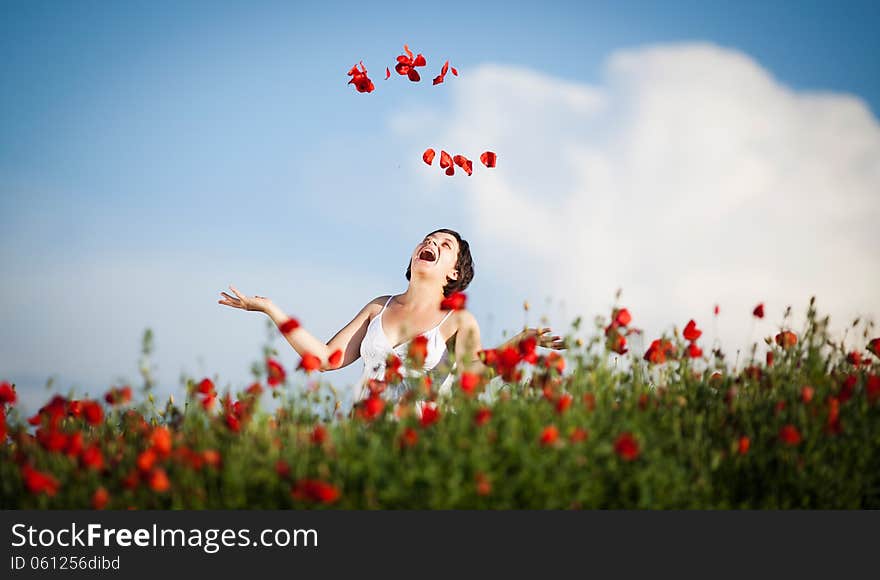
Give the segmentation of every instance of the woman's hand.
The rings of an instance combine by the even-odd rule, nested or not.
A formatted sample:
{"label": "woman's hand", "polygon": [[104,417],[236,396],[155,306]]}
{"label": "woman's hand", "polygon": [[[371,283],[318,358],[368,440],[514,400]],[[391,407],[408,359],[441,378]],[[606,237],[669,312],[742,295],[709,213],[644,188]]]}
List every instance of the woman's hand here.
{"label": "woman's hand", "polygon": [[223,297],[217,303],[237,308],[250,311],[267,312],[273,305],[272,301],[268,298],[260,296],[254,296],[250,297],[242,294],[234,287],[231,284],[229,287],[236,297],[231,296],[225,292],[220,292]]}
{"label": "woman's hand", "polygon": [[543,347],[558,350],[566,349],[566,346],[563,338],[553,335],[546,335],[552,330],[548,327],[543,328],[527,328],[517,335],[515,344],[522,340],[531,337],[535,337],[537,341],[537,345]]}

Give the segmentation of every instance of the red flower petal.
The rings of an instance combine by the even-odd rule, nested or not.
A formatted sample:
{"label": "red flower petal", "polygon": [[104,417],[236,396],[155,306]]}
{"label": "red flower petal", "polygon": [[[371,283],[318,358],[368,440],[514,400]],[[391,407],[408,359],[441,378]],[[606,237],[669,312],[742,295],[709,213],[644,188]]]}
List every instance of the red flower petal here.
{"label": "red flower petal", "polygon": [[387,66],[386,69],[386,73],[385,80],[388,80],[390,77],[390,70]]}
{"label": "red flower petal", "polygon": [[440,166],[442,168],[447,168],[451,167],[453,162],[451,156],[445,151],[441,149]]}
{"label": "red flower petal", "polygon": [[454,76],[458,76],[458,72],[456,68],[452,66],[451,71]]}
{"label": "red flower petal", "polygon": [[438,76],[433,79],[433,85],[437,85],[443,83],[444,79],[442,75],[440,76]]}
{"label": "red flower petal", "polygon": [[401,75],[407,75],[411,69],[411,65],[407,62],[400,62],[395,67],[396,72]]}
{"label": "red flower petal", "polygon": [[424,56],[422,54],[418,54],[415,59],[413,63],[414,68],[415,67],[420,66],[426,66],[426,60]]}
{"label": "red flower petal", "polygon": [[408,77],[412,82],[416,82],[420,81],[420,76],[418,72],[415,68],[411,68],[408,73]]}
{"label": "red flower petal", "polygon": [[447,74],[449,67],[449,62],[447,59],[444,64],[441,70],[441,76],[445,76]]}
{"label": "red flower petal", "polygon": [[454,175],[455,171],[453,166],[451,166],[447,168],[445,173],[446,173],[447,176],[451,176]]}
{"label": "red flower petal", "polygon": [[453,162],[460,167],[470,176],[472,173],[472,162],[460,154],[453,157]]}
{"label": "red flower petal", "polygon": [[495,153],[490,151],[485,151],[487,152],[482,153],[480,157],[481,162],[488,168],[494,168],[496,165],[497,157]]}
{"label": "red flower petal", "polygon": [[423,159],[426,164],[431,165],[435,156],[435,151],[431,148],[427,148],[423,154]]}

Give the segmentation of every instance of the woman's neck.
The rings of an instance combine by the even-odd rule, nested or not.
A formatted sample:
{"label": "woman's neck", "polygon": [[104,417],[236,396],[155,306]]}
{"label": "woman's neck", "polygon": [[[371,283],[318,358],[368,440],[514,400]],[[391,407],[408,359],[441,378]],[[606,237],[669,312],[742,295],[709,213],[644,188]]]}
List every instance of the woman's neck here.
{"label": "woman's neck", "polygon": [[408,310],[425,309],[434,309],[438,308],[441,301],[445,298],[442,288],[432,284],[419,283],[415,280],[411,280],[406,292],[397,297],[397,302]]}

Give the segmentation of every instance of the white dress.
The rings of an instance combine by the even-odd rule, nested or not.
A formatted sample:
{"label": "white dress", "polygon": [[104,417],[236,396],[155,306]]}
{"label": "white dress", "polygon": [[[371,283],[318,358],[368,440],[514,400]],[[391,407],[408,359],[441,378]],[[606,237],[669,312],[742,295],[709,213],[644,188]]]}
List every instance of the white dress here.
{"label": "white dress", "polygon": [[[389,385],[383,393],[383,398],[394,401],[398,400],[412,386],[407,380],[428,374],[434,381],[434,370],[444,358],[447,351],[446,344],[439,329],[453,311],[448,312],[441,322],[431,329],[422,333],[427,339],[427,355],[422,369],[405,369],[407,351],[411,340],[396,346],[391,345],[382,325],[382,315],[393,296],[388,299],[380,312],[370,322],[360,347],[360,354],[364,364],[363,374],[355,386],[353,401],[355,403],[369,396],[368,380],[384,380],[387,357],[393,353],[405,363],[400,369],[405,379],[396,385]],[[453,382],[456,363],[453,362],[452,369],[439,386],[438,393],[443,396],[449,393]]]}

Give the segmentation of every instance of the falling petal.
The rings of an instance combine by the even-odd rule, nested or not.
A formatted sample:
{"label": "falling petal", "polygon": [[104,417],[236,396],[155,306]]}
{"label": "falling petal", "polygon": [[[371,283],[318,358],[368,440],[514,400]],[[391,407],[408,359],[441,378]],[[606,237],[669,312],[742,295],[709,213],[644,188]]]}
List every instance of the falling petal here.
{"label": "falling petal", "polygon": [[452,167],[453,162],[451,156],[445,151],[441,149],[440,166],[442,168],[448,168]]}
{"label": "falling petal", "polygon": [[426,61],[425,57],[421,54],[418,54],[415,59],[413,63],[413,66],[426,66]]}
{"label": "falling petal", "polygon": [[444,79],[445,78],[441,75],[436,77],[433,80],[433,85],[437,85],[443,83]]}
{"label": "falling petal", "polygon": [[387,66],[386,69],[386,73],[385,80],[388,80],[390,76],[390,70]]}
{"label": "falling petal", "polygon": [[449,166],[446,170],[446,174],[447,176],[451,176],[455,174],[454,166]]}
{"label": "falling petal", "polygon": [[405,62],[401,62],[396,65],[395,70],[401,75],[406,75],[410,73],[411,67],[409,63]]}
{"label": "falling petal", "polygon": [[482,153],[480,157],[481,162],[488,168],[495,168],[496,164],[497,157],[495,153],[490,151],[485,151],[487,152]]}
{"label": "falling petal", "polygon": [[408,77],[412,82],[416,82],[420,81],[420,76],[418,72],[415,68],[411,68],[408,73]]}
{"label": "falling petal", "polygon": [[411,51],[405,43],[404,48],[404,49],[411,62],[413,58],[413,55]]}
{"label": "falling petal", "polygon": [[427,148],[423,154],[423,159],[426,164],[431,165],[435,156],[435,151],[431,148]]}
{"label": "falling petal", "polygon": [[454,76],[458,76],[458,72],[456,68],[452,66],[451,71]]}
{"label": "falling petal", "polygon": [[446,60],[441,70],[441,76],[445,76],[447,73],[449,69],[449,62],[450,61]]}

